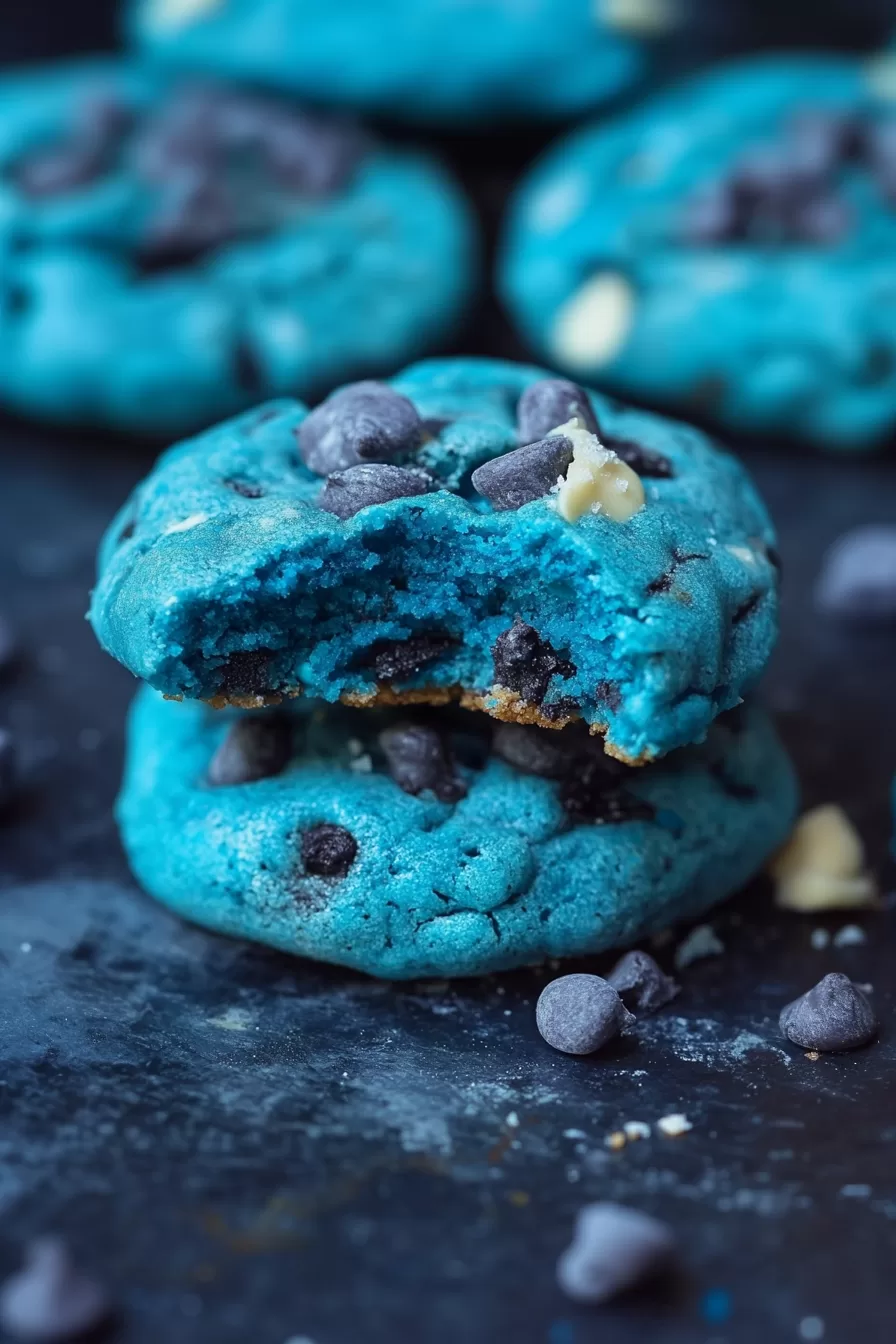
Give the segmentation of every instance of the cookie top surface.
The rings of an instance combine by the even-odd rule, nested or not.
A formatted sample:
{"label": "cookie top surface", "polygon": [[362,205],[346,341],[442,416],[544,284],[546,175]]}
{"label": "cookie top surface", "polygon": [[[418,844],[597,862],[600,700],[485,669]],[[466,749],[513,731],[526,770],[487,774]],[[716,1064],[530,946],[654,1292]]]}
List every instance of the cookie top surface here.
{"label": "cookie top surface", "polygon": [[706,743],[637,772],[614,764],[585,733],[492,724],[484,715],[441,709],[410,721],[400,712],[314,706],[307,701],[255,714],[168,703],[144,687],[131,714],[125,781],[117,809],[122,837],[136,875],[148,891],[190,919],[222,932],[391,978],[470,975],[623,945],[722,899],[750,877],[789,831],[796,803],[792,770],[768,722],[757,710],[739,711],[714,725]]}
{"label": "cookie top surface", "polygon": [[[262,407],[168,451],[113,521],[103,545],[90,616],[102,644],[138,676],[167,694],[250,706],[297,693],[361,704],[458,699],[499,718],[553,725],[583,717],[620,758],[637,763],[701,737],[716,714],[734,705],[765,667],[777,630],[777,560],[771,523],[743,467],[694,429],[611,403],[532,368],[490,360],[448,359],[416,364],[387,384],[359,384],[334,395],[313,413],[290,401]],[[575,407],[601,436],[599,440],[575,422]]]}
{"label": "cookie top surface", "polygon": [[472,224],[465,204],[447,175],[426,156],[381,147],[355,124],[265,96],[194,80],[168,83],[136,68],[108,60],[4,77],[0,84],[0,243],[5,277],[0,299],[0,397],[17,409],[56,420],[164,434],[187,432],[274,394],[317,394],[347,377],[391,367],[421,352],[450,329],[465,303],[474,270]]}
{"label": "cookie top surface", "polygon": [[635,82],[645,70],[649,40],[662,35],[673,9],[666,4],[632,5],[624,0],[530,0],[522,5],[504,0],[475,0],[471,5],[449,0],[347,0],[328,6],[312,0],[135,0],[129,14],[128,33],[153,59],[178,67],[205,71],[305,96],[322,105],[349,107],[410,121],[460,123],[516,117],[567,118],[612,99]]}
{"label": "cookie top surface", "polygon": [[779,57],[749,60],[698,76],[609,122],[584,129],[556,145],[532,171],[511,208],[503,242],[500,285],[521,329],[554,364],[584,378],[747,431],[799,437],[833,449],[870,447],[893,429],[896,406],[896,103],[886,100],[874,69],[846,59]]}

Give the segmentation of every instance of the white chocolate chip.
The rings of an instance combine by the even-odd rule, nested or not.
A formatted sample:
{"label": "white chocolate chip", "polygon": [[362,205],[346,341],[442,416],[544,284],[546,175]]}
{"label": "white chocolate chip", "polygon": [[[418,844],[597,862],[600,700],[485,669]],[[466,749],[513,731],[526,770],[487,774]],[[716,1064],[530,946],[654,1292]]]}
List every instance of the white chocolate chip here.
{"label": "white chocolate chip", "polygon": [[657,1121],[657,1128],[668,1137],[678,1137],[693,1129],[693,1125],[682,1113],[673,1113],[663,1117]]}
{"label": "white chocolate chip", "polygon": [[776,903],[780,908],[802,911],[873,906],[878,902],[875,880],[864,868],[864,848],[857,832],[839,805],[828,804],[814,808],[800,818],[788,842],[772,861],[768,868],[776,883]]}
{"label": "white chocolate chip", "polygon": [[569,439],[573,446],[573,459],[564,478],[560,479],[556,497],[556,510],[567,522],[574,522],[588,512],[602,513],[614,522],[625,522],[644,506],[645,498],[643,486],[637,474],[612,451],[604,447],[596,436],[587,431],[576,418],[551,432]]}
{"label": "white chocolate chip", "polygon": [[144,20],[148,28],[157,33],[171,33],[187,26],[195,20],[211,13],[222,5],[223,0],[153,0],[148,9]]}
{"label": "white chocolate chip", "polygon": [[621,350],[627,340],[633,324],[635,308],[634,292],[628,280],[618,272],[606,271],[594,275],[562,305],[555,319],[551,341],[554,354],[561,365],[580,371],[592,371],[609,363]]}
{"label": "white chocolate chip", "polygon": [[164,534],[167,535],[189,531],[207,521],[209,515],[205,513],[197,513],[179,522],[169,524],[164,529]]}
{"label": "white chocolate chip", "polygon": [[639,36],[653,36],[667,33],[677,27],[680,21],[680,14],[675,0],[595,0],[598,20],[611,29]]}

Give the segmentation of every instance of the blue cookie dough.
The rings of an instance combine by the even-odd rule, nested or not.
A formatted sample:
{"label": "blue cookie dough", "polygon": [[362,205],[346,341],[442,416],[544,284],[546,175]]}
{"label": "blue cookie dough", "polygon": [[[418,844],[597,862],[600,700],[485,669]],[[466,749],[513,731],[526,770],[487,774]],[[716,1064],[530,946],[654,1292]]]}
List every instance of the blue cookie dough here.
{"label": "blue cookie dough", "polygon": [[[337,481],[370,471],[370,463],[322,479],[303,465],[297,431],[309,413],[298,403],[282,402],[259,408],[168,451],[120,512],[105,537],[90,615],[101,644],[136,675],[167,694],[251,706],[287,693],[367,703],[458,698],[497,717],[557,725],[580,716],[604,734],[611,753],[636,764],[702,737],[716,714],[736,705],[764,668],[777,633],[777,560],[771,523],[743,467],[696,430],[592,396],[602,435],[642,471],[646,506],[625,523],[591,512],[572,524],[560,517],[550,496],[496,512],[471,484],[473,469],[517,446],[516,408],[525,390],[550,377],[538,369],[492,360],[446,359],[417,364],[391,381],[422,417],[422,443],[409,466],[386,469],[412,478],[414,494],[365,507],[344,521],[323,509]],[[423,471],[438,488],[419,494]],[[314,462],[329,440],[313,444]]]}
{"label": "blue cookie dough", "polygon": [[96,62],[7,77],[0,81],[0,400],[17,411],[57,421],[168,435],[189,432],[274,394],[316,395],[346,378],[395,366],[433,346],[451,330],[469,295],[475,265],[472,223],[464,200],[435,161],[416,153],[378,147],[355,128],[258,95],[206,85],[172,85],[123,64]]}
{"label": "blue cookie dough", "polygon": [[[847,59],[780,56],[751,60],[699,76],[608,123],[588,127],[556,145],[529,175],[512,206],[503,241],[499,283],[510,309],[530,342],[559,368],[638,398],[704,415],[741,430],[798,437],[830,449],[869,449],[890,434],[896,421],[896,144],[893,104],[878,100],[871,68]],[[827,120],[845,131],[832,163],[811,131]]]}
{"label": "blue cookie dough", "polygon": [[147,56],[168,66],[207,72],[308,97],[318,104],[353,108],[414,122],[466,123],[511,117],[566,118],[603,104],[633,85],[646,70],[651,36],[602,15],[596,0],[478,0],[473,4],[447,0],[342,0],[329,5],[316,0],[136,0],[129,10],[128,34]]}
{"label": "blue cookie dough", "polygon": [[435,710],[431,719],[454,743],[457,788],[451,801],[440,801],[430,788],[412,796],[392,780],[379,743],[391,712],[293,703],[283,714],[279,731],[289,732],[293,750],[269,767],[281,772],[245,783],[211,784],[209,775],[242,712],[216,712],[196,703],[172,704],[144,687],[131,710],[125,780],[117,807],[122,837],[135,874],[148,892],[184,916],[217,931],[390,978],[472,975],[624,945],[679,918],[694,916],[741,886],[785,838],[795,816],[796,790],[792,769],[765,715],[751,708],[714,724],[706,743],[636,772],[619,766],[590,795],[587,821],[569,809],[583,798],[560,781],[518,771],[496,753],[498,736],[510,732],[563,742],[569,734],[499,724],[492,749],[479,734],[491,724],[483,715],[467,715]]}

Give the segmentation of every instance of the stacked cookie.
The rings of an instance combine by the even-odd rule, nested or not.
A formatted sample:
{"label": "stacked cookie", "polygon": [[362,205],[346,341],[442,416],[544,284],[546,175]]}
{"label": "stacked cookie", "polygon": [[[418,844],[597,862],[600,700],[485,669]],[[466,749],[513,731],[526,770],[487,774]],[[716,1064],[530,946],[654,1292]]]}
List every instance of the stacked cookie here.
{"label": "stacked cookie", "polygon": [[268,403],[168,451],[114,521],[104,542],[90,617],[103,645],[148,684],[135,704],[119,820],[135,873],[157,898],[211,928],[388,977],[471,974],[619,945],[707,907],[741,885],[788,834],[796,803],[790,766],[763,713],[741,703],[761,674],[776,637],[778,569],[771,523],[743,468],[694,429],[620,406],[537,369],[489,360],[451,359],[416,365],[387,383],[349,384],[311,411],[295,400]]}

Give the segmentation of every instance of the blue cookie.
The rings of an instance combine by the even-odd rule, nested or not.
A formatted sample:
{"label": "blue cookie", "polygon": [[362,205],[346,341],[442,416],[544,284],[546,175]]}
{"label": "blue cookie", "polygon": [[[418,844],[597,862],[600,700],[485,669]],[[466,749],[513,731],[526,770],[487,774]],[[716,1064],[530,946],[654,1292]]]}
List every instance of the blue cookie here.
{"label": "blue cookie", "polygon": [[121,832],[134,872],[147,891],[184,916],[212,929],[389,978],[472,975],[626,944],[679,918],[696,915],[743,884],[786,837],[795,815],[796,788],[791,766],[766,717],[757,710],[739,711],[713,725],[706,743],[637,772],[615,764],[585,732],[493,725],[485,716],[443,709],[411,721],[391,711],[320,707],[304,701],[256,715],[170,703],[144,687],[131,712],[125,780],[117,808]]}
{"label": "blue cookie", "polygon": [[640,398],[705,415],[740,430],[798,437],[831,449],[868,449],[892,432],[896,419],[896,109],[885,101],[882,70],[845,59],[782,57],[752,60],[700,76],[609,123],[589,127],[556,146],[534,170],[513,204],[503,243],[499,285],[524,334],[554,365]]}
{"label": "blue cookie", "polygon": [[311,413],[290,401],[264,406],[168,451],[121,511],[105,537],[90,616],[102,645],[137,675],[165,693],[251,707],[296,694],[360,704],[458,700],[495,717],[556,727],[582,717],[619,758],[635,764],[702,737],[715,715],[737,704],[765,667],[777,630],[777,560],[771,523],[742,466],[696,430],[611,403],[537,369],[492,360],[446,359],[416,365],[387,384],[361,383],[344,388]]}
{"label": "blue cookie", "polygon": [[674,19],[672,6],[655,0],[652,6],[621,0],[529,0],[524,4],[487,0],[458,4],[456,0],[341,0],[329,5],[313,0],[134,0],[129,11],[128,33],[151,59],[181,69],[204,71],[306,97],[321,105],[347,107],[415,122],[466,123],[513,117],[566,118],[603,104],[633,85],[646,70],[651,39],[662,36]]}
{"label": "blue cookie", "polygon": [[60,421],[171,435],[190,431],[272,395],[320,393],[346,377],[393,367],[443,339],[461,313],[472,283],[475,250],[469,212],[453,184],[434,162],[417,154],[379,148],[354,126],[274,100],[211,85],[181,84],[169,88],[128,66],[96,62],[0,80],[0,400],[19,411]]}

